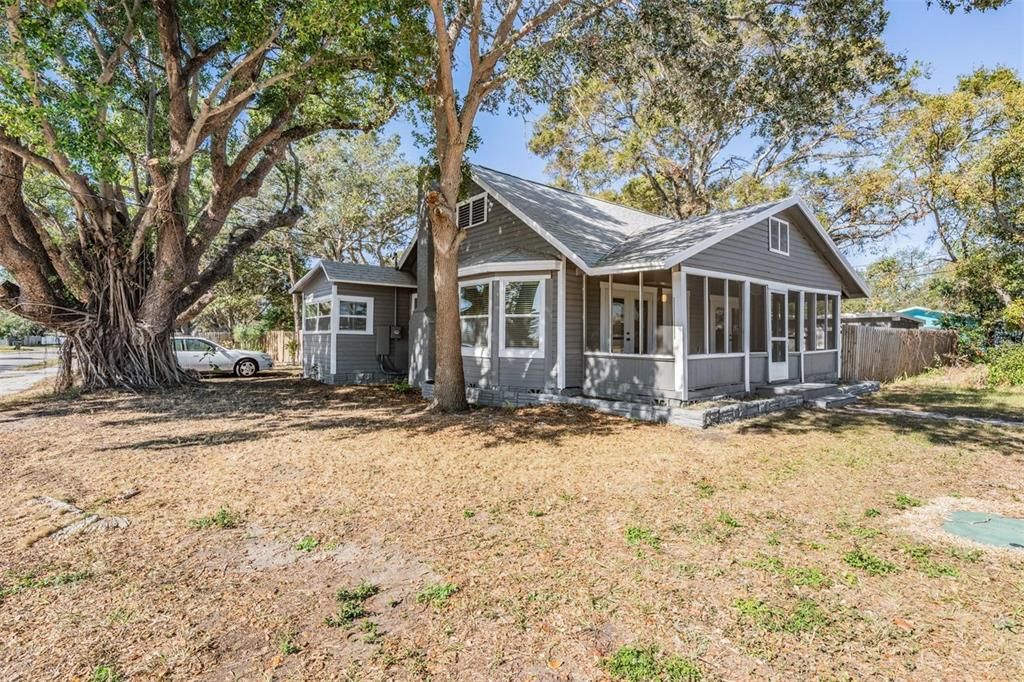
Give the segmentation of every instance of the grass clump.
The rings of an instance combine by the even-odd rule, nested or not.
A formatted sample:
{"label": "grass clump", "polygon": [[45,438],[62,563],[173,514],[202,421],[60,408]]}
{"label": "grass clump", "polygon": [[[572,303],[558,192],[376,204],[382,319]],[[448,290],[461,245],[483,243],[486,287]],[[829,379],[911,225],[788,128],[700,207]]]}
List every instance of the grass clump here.
{"label": "grass clump", "polygon": [[809,599],[801,599],[791,611],[771,606],[759,599],[753,598],[747,598],[734,601],[734,606],[743,618],[760,629],[771,632],[785,632],[791,634],[799,634],[805,632],[816,632],[825,628],[828,624],[828,619],[817,603]]}
{"label": "grass clump", "polygon": [[124,679],[115,666],[108,664],[102,664],[95,667],[89,680],[91,682],[120,682]]}
{"label": "grass clump", "polygon": [[450,598],[460,589],[455,585],[451,583],[440,583],[426,586],[417,596],[416,602],[430,605],[436,608],[440,608],[445,605]]}
{"label": "grass clump", "polygon": [[795,567],[786,569],[785,573],[793,585],[819,588],[827,586],[829,581],[823,572],[816,568],[812,567]]}
{"label": "grass clump", "polygon": [[297,653],[302,650],[296,641],[296,632],[293,630],[287,630],[278,636],[277,647],[280,654],[285,655],[289,655]]}
{"label": "grass clump", "polygon": [[632,526],[626,529],[625,536],[627,543],[631,546],[635,546],[646,545],[651,548],[657,550],[661,548],[661,539],[653,530],[638,526]]}
{"label": "grass clump", "polygon": [[644,682],[660,680],[668,680],[672,682],[697,682],[703,679],[703,674],[699,666],[689,659],[677,655],[661,656],[657,645],[644,646],[623,646],[614,653],[602,660],[601,666],[612,679],[627,682]]}
{"label": "grass clump", "polygon": [[729,528],[737,528],[741,527],[741,523],[726,511],[721,511],[717,518],[718,522]]}
{"label": "grass clump", "polygon": [[189,526],[193,529],[206,529],[216,527],[216,528],[225,529],[235,528],[241,525],[243,519],[241,515],[231,511],[226,507],[221,507],[214,514],[197,518],[189,522]]}
{"label": "grass clump", "polygon": [[877,517],[881,515],[881,511],[875,508],[869,508],[864,511],[864,516],[868,518],[872,518]]}
{"label": "grass clump", "polygon": [[320,540],[313,536],[304,536],[300,541],[295,544],[295,549],[300,551],[311,552],[319,546]]}
{"label": "grass clump", "polygon": [[899,509],[903,510],[922,506],[923,504],[922,500],[905,494],[899,494],[895,497],[894,506]]}
{"label": "grass clump", "polygon": [[872,554],[860,548],[845,553],[843,557],[844,562],[854,568],[861,569],[871,575],[880,576],[897,572],[899,570],[896,565]]}
{"label": "grass clump", "polygon": [[982,556],[982,551],[975,549],[967,549],[956,547],[949,548],[949,554],[952,558],[969,563],[974,563],[980,560]]}
{"label": "grass clump", "polygon": [[79,571],[58,574],[51,576],[40,578],[32,574],[27,574],[15,577],[12,583],[6,584],[0,584],[0,600],[26,590],[53,587],[71,584],[91,578],[93,574],[89,571]]}
{"label": "grass clump", "polygon": [[331,627],[345,627],[369,614],[364,605],[365,601],[379,592],[379,587],[365,580],[353,589],[342,588],[337,591],[335,597],[339,604],[338,609],[335,614],[328,616],[325,620],[325,624]]}
{"label": "grass clump", "polygon": [[707,499],[715,495],[716,489],[712,483],[705,478],[701,478],[693,483],[698,499]]}
{"label": "grass clump", "polygon": [[415,387],[405,380],[400,380],[391,384],[391,389],[395,392],[402,395],[410,394],[415,391]]}
{"label": "grass clump", "polygon": [[940,577],[959,577],[959,571],[956,567],[934,561],[931,557],[932,553],[932,549],[924,545],[909,545],[904,547],[904,551],[915,563],[918,569],[929,577],[937,578]]}

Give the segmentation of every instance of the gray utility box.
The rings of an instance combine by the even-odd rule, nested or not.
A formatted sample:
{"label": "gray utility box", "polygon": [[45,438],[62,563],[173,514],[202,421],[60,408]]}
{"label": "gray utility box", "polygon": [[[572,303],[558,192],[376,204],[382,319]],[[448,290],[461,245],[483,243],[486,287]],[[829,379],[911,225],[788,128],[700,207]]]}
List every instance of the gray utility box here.
{"label": "gray utility box", "polygon": [[390,344],[391,340],[398,340],[402,338],[402,327],[398,325],[377,325],[375,328],[376,355],[390,355]]}

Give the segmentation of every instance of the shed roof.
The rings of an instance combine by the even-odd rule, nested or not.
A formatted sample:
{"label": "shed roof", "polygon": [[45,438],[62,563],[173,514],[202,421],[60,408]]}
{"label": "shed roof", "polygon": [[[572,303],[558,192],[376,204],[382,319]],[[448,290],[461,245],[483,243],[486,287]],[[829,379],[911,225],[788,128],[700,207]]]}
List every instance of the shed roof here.
{"label": "shed roof", "polygon": [[393,267],[339,262],[326,260],[318,260],[308,272],[292,287],[291,292],[301,292],[307,282],[315,276],[317,272],[322,271],[329,282],[333,282],[411,288],[416,288],[416,279],[412,274],[398,270]]}

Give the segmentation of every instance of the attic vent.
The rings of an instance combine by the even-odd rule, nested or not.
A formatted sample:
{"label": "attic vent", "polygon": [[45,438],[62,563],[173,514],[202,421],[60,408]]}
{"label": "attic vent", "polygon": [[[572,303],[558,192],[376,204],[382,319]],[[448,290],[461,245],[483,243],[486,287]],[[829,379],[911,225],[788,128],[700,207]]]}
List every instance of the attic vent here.
{"label": "attic vent", "polygon": [[457,216],[458,226],[460,229],[477,226],[487,221],[487,194],[480,194],[457,204]]}

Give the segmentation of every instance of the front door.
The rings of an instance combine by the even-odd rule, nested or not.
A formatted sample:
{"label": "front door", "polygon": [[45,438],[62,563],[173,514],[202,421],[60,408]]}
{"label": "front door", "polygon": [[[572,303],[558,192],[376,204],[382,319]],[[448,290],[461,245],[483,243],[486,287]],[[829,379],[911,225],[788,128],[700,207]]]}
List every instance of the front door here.
{"label": "front door", "polygon": [[769,381],[774,382],[788,379],[787,332],[786,328],[787,292],[783,290],[770,290],[770,304],[769,309],[770,313],[769,366]]}
{"label": "front door", "polygon": [[626,287],[617,287],[611,300],[609,333],[610,331],[609,350],[613,353],[635,354],[639,352],[640,337],[641,303],[643,307],[642,317],[644,321],[645,335],[644,345],[648,348],[655,348],[654,338],[655,326],[652,314],[654,307],[654,292],[645,291],[642,302],[635,291],[631,291]]}

